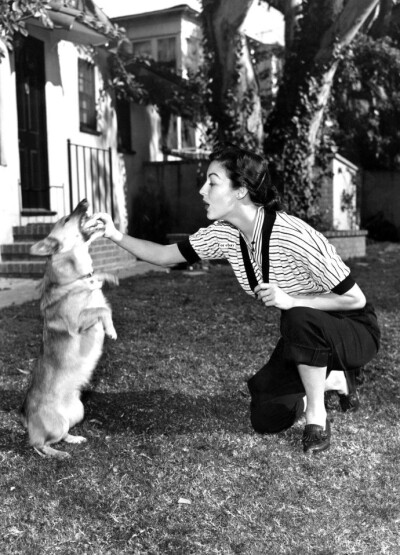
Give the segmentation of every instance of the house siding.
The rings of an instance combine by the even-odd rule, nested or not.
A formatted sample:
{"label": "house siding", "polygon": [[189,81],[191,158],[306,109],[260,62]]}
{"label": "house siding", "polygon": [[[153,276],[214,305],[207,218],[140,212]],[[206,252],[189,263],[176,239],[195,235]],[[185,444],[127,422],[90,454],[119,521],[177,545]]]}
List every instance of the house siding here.
{"label": "house siding", "polygon": [[70,212],[69,182],[67,144],[68,139],[77,144],[107,150],[111,147],[112,173],[114,180],[114,203],[116,224],[124,231],[127,227],[127,214],[125,192],[126,187],[123,160],[117,152],[117,122],[112,99],[108,93],[102,94],[107,53],[96,50],[93,59],[95,66],[98,120],[98,130],[96,134],[82,133],[79,128],[78,76],[77,71],[79,56],[89,56],[89,50],[64,40],[57,40],[57,35],[50,30],[33,27],[29,31],[31,36],[43,41],[45,50],[45,64],[46,82],[45,86],[49,183],[50,189],[50,210],[52,214],[47,215],[25,216],[21,214],[20,197],[20,174],[18,144],[18,128],[15,75],[13,54],[8,53],[3,45],[6,56],[0,63],[0,237],[0,244],[9,243],[12,239],[12,226],[30,223],[51,222]]}
{"label": "house siding", "polygon": [[12,239],[12,226],[19,222],[19,167],[17,110],[16,106],[15,83],[15,75],[13,65],[13,60],[6,48],[4,44],[0,41],[0,47],[5,56],[0,63],[0,242],[9,241]]}

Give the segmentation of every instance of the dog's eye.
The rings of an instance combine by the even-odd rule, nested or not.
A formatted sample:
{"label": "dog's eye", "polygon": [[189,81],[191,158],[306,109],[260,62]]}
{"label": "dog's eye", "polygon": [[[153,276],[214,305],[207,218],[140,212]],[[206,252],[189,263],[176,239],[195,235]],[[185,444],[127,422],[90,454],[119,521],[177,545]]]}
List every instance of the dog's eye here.
{"label": "dog's eye", "polygon": [[64,223],[68,223],[70,219],[69,215],[67,218],[66,216]]}

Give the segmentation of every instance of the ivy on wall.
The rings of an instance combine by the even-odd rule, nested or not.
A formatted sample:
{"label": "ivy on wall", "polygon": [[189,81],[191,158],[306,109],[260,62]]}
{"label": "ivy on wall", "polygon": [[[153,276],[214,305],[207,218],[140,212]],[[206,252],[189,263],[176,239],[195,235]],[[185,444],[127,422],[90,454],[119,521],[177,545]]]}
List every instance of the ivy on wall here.
{"label": "ivy on wall", "polygon": [[[46,0],[18,0],[14,1],[4,0],[0,0],[0,38],[6,45],[10,51],[13,47],[13,38],[16,33],[20,33],[25,36],[28,34],[26,27],[26,19],[33,17],[40,19],[43,25],[49,28],[53,27],[47,11],[49,5]],[[0,60],[4,55],[0,49]]]}
{"label": "ivy on wall", "polygon": [[[8,50],[13,50],[13,41],[15,34],[19,33],[25,36],[29,35],[25,24],[28,20],[33,17],[40,20],[44,27],[52,29],[53,25],[51,18],[51,9],[53,8],[58,10],[63,7],[76,9],[72,3],[70,7],[68,0],[0,0],[0,38],[5,44]],[[77,9],[77,20],[100,33],[101,33],[113,40],[121,39],[124,35],[124,31],[117,26],[113,25],[104,15],[99,13],[94,3],[88,0],[80,4],[80,9]],[[0,60],[4,55],[0,48]]]}

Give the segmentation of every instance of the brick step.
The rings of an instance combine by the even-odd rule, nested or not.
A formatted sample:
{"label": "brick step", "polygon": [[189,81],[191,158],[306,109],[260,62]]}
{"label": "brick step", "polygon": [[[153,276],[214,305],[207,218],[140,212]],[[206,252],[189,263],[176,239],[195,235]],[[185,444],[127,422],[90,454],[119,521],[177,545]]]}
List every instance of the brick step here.
{"label": "brick step", "polygon": [[[18,277],[22,278],[31,277],[39,278],[43,276],[45,269],[46,260],[43,259],[36,262],[27,261],[5,262],[0,262],[0,276],[5,277]],[[116,273],[121,269],[134,265],[135,261],[132,258],[130,261],[112,260],[95,262],[95,259],[93,265],[95,271]]]}
{"label": "brick step", "polygon": [[[18,277],[23,278],[30,277],[39,278],[43,276],[45,269],[46,259],[41,259],[35,262],[27,261],[4,262],[0,262],[0,276],[5,277]],[[118,273],[118,271],[127,267],[131,267],[135,264],[135,260],[132,256],[130,259],[120,260],[122,259],[107,259],[107,261],[101,260],[93,260],[94,271],[101,271],[113,273]]]}
{"label": "brick step", "polygon": [[[33,241],[27,242],[20,241],[15,243],[0,245],[1,261],[17,261],[21,260],[30,261],[37,261],[38,257],[30,254],[30,248],[34,243]],[[116,258],[124,260],[128,256],[127,253],[122,250],[118,252],[113,244],[109,240],[103,244],[100,244],[96,241],[90,248],[90,253],[93,259],[101,257],[105,259],[109,257],[116,259]]]}
{"label": "brick step", "polygon": [[101,271],[106,269],[113,268],[122,267],[131,264],[135,262],[135,257],[127,258],[122,258],[114,256],[115,257],[106,257],[108,258],[100,257],[92,257],[93,262],[93,266],[95,270],[99,270]]}
{"label": "brick step", "polygon": [[1,260],[5,262],[8,261],[20,261],[18,260],[32,261],[30,260],[38,261],[38,257],[30,254],[30,249],[34,242],[22,242],[0,245]]}
{"label": "brick step", "polygon": [[[107,264],[103,264],[99,266],[94,265],[94,271],[97,272],[104,272],[117,275],[119,271],[124,269],[125,268],[129,266],[118,263],[109,263]],[[130,267],[134,266],[133,265],[132,263]]]}
{"label": "brick step", "polygon": [[0,262],[0,276],[25,277],[41,277],[44,272],[46,261],[45,259],[41,259],[36,261],[30,261]]}
{"label": "brick step", "polygon": [[[94,267],[99,266],[105,267],[111,265],[130,264],[128,263],[135,259],[132,257],[120,255],[114,252],[107,253],[99,252],[96,254],[91,253]],[[4,252],[5,245],[2,246],[2,261],[5,265],[7,263],[13,264],[24,263],[24,269],[28,263],[45,263],[46,258],[13,251],[9,252]],[[7,245],[11,247],[15,245]],[[9,273],[7,269],[5,273]]]}
{"label": "brick step", "polygon": [[[0,276],[25,277],[41,277],[44,272],[46,261],[46,257],[40,257],[29,254],[30,249],[33,244],[47,236],[55,225],[52,223],[33,223],[23,226],[13,226],[14,243],[0,246]],[[137,259],[105,238],[99,238],[90,246],[90,253],[92,257],[95,270],[115,272],[119,269],[131,264]]]}
{"label": "brick step", "polygon": [[24,226],[13,226],[13,235],[14,241],[21,242],[25,242],[30,241],[34,242],[39,240],[43,238],[48,235],[54,226],[54,223],[32,223]]}

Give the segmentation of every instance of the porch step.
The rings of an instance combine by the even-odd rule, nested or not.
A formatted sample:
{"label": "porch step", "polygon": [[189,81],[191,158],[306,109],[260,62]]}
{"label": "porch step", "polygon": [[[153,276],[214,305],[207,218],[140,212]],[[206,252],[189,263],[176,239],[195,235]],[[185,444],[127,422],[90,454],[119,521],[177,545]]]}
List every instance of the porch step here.
{"label": "porch step", "polygon": [[[5,260],[0,263],[0,276],[26,277],[28,276],[35,277],[39,277],[43,276],[46,262],[46,258],[38,257],[25,257],[21,254],[17,254],[18,259],[11,255],[11,260]],[[96,271],[102,271],[115,272],[119,269],[135,263],[136,259],[135,257],[113,245],[110,250],[105,252],[100,249],[96,252],[91,252],[93,262],[93,266]]]}
{"label": "porch step", "polygon": [[[25,277],[42,277],[45,269],[46,258],[30,255],[30,249],[33,244],[48,235],[54,224],[40,223],[34,223],[23,226],[17,226],[13,227],[14,239],[14,243],[0,246],[0,276]],[[94,241],[90,247],[90,252],[93,262],[93,266],[96,271],[106,271],[115,273],[120,269],[131,265],[136,262],[136,258],[107,239],[101,238]]]}
{"label": "porch step", "polygon": [[0,246],[1,260],[5,262],[22,260],[29,261],[31,260],[38,261],[38,257],[30,254],[30,249],[34,242],[24,242],[20,241],[15,243],[2,245]]}
{"label": "porch step", "polygon": [[30,241],[35,242],[43,238],[48,235],[54,226],[54,223],[33,223],[23,226],[13,226],[13,237],[15,242],[25,242]]}
{"label": "porch step", "polygon": [[[27,260],[22,259],[0,262],[0,276],[25,277],[42,277],[45,270],[46,258],[38,257]],[[112,272],[116,272],[120,269],[131,265],[136,262],[136,258],[123,251],[119,254],[114,247],[114,252],[110,254],[105,254],[100,252],[92,257],[95,271]]]}
{"label": "porch step", "polygon": [[0,275],[3,275],[17,277],[39,277],[43,276],[46,262],[45,258],[36,261],[32,261],[0,262]]}

